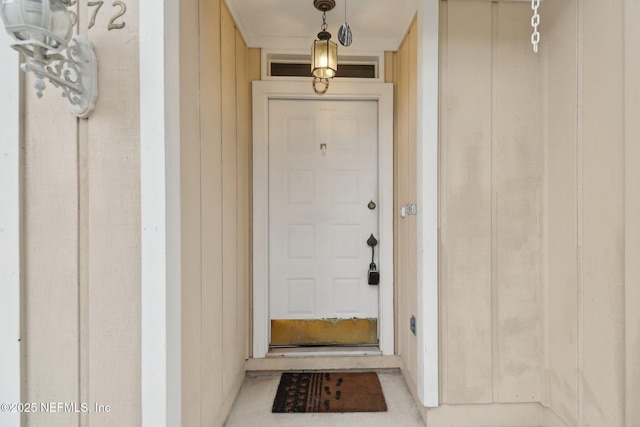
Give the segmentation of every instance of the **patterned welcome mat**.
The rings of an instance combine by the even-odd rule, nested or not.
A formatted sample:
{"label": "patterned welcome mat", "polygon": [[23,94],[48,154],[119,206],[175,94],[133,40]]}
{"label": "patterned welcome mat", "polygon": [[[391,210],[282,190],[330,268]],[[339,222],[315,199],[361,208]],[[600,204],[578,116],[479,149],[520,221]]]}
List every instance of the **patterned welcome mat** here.
{"label": "patterned welcome mat", "polygon": [[272,412],[277,413],[332,412],[381,412],[388,411],[378,376],[375,372],[355,373],[348,373],[333,372],[329,373],[283,373],[273,405]]}

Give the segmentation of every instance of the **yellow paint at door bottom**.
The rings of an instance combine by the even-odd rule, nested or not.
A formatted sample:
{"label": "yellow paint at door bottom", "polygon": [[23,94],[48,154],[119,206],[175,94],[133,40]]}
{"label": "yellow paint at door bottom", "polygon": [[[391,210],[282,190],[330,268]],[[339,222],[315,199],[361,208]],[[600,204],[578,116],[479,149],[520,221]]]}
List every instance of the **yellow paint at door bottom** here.
{"label": "yellow paint at door bottom", "polygon": [[361,319],[316,319],[308,320],[280,319],[271,321],[271,346],[320,345],[365,345],[378,343],[377,319],[373,318]]}

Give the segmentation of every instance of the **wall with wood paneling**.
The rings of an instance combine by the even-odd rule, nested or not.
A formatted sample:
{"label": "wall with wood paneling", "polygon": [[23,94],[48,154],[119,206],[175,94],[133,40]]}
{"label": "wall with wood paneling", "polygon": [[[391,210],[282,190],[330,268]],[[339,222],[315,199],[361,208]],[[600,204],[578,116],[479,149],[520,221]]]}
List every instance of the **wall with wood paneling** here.
{"label": "wall with wood paneling", "polygon": [[417,199],[417,165],[415,161],[417,154],[416,136],[417,104],[416,92],[417,84],[417,21],[414,19],[398,51],[387,57],[389,70],[385,77],[394,84],[394,224],[395,294],[396,353],[401,357],[403,364],[403,374],[409,386],[416,390],[417,368],[417,337],[410,330],[410,319],[417,314],[417,216],[400,217],[400,209],[410,203],[415,204]]}
{"label": "wall with wood paneling", "polygon": [[224,1],[181,1],[181,155],[182,233],[183,377],[182,382],[183,426],[221,426],[244,379],[244,362],[249,357],[250,341],[250,198],[251,130],[250,81],[260,78],[259,51],[248,49]]}
{"label": "wall with wood paneling", "polygon": [[140,425],[141,388],[140,383],[140,194],[138,5],[136,1],[126,1],[126,13],[112,21],[124,27],[109,29],[110,20],[120,11],[119,6],[89,7],[86,2],[78,2],[73,8],[79,17],[78,30],[92,41],[98,54],[100,98],[97,109],[89,120],[78,120],[68,112],[59,90],[49,84],[42,99],[38,100],[31,87],[32,75],[26,75],[24,96],[25,106],[23,185],[23,325],[22,330],[23,402],[42,402],[81,403],[109,405],[110,411],[85,413],[73,411],[24,413],[24,426],[77,426]]}
{"label": "wall with wood paneling", "polygon": [[[529,23],[531,11],[529,4],[486,0],[450,0],[441,4],[440,243],[441,369],[440,386],[442,407],[424,413],[430,425],[511,425],[536,424],[541,420],[542,408],[538,403],[543,397],[543,305],[541,280],[542,190],[543,159],[541,142],[539,58],[531,52]],[[396,86],[396,212],[407,203],[415,202],[416,85],[417,44],[414,24],[394,57],[393,80]],[[416,339],[408,330],[409,319],[416,311],[415,217],[401,218],[396,218],[397,349],[402,359],[408,386],[416,393]]]}
{"label": "wall with wood paneling", "polygon": [[[126,13],[113,22],[125,27],[108,29],[109,22],[118,9],[78,2],[79,29],[93,41],[99,58],[100,96],[96,111],[89,120],[76,120],[67,110],[56,89],[49,87],[40,101],[30,89],[32,76],[26,78],[23,182],[24,220],[23,340],[22,345],[24,402],[84,402],[110,405],[109,413],[37,413],[24,415],[25,426],[54,425],[141,426],[141,383],[140,194],[138,2],[126,1]],[[181,80],[183,280],[183,425],[221,425],[244,377],[244,362],[249,355],[250,277],[250,80],[259,78],[259,52],[247,48],[223,2],[181,1],[181,58]]]}
{"label": "wall with wood paneling", "polygon": [[[640,3],[636,1],[604,2],[573,0],[544,2],[542,10],[545,18],[543,52],[546,181],[545,185],[546,301],[547,327],[547,386],[550,417],[569,426],[636,426],[640,417],[638,403],[640,396],[640,320],[639,275],[636,261],[640,248],[637,225],[640,182],[638,175],[640,161],[637,148],[640,137],[638,122],[640,91],[634,76],[640,66],[637,53],[640,43],[636,21],[640,16]],[[593,32],[596,27],[607,30]]]}
{"label": "wall with wood paneling", "polygon": [[441,399],[444,404],[482,404],[539,402],[542,398],[543,306],[541,282],[542,148],[541,143],[539,58],[531,50],[529,21],[531,13],[530,5],[512,2],[453,0],[442,3],[441,58],[440,218],[441,228],[440,266],[441,296]]}
{"label": "wall with wood paneling", "polygon": [[640,0],[625,0],[624,13],[624,32],[625,60],[624,64],[625,122],[625,143],[624,147],[625,169],[625,287],[624,291],[625,311],[625,427],[632,427],[640,418],[640,406],[636,403],[640,401],[640,265],[637,261],[640,257],[640,185],[640,119],[640,83],[640,56],[636,53],[640,52],[640,28],[637,24],[640,19]]}
{"label": "wall with wood paneling", "polygon": [[[637,218],[640,212],[639,137],[640,88],[635,77],[640,66],[636,53],[640,44],[636,22],[640,9],[638,0],[613,3],[569,0],[543,3],[543,41],[539,57],[532,56],[528,42],[529,5],[505,2],[451,1],[442,3],[441,130],[441,358],[441,408],[426,413],[429,423],[465,425],[534,423],[575,426],[598,425],[633,426],[640,417],[638,402],[640,394],[640,312],[638,255],[640,247]],[[409,99],[413,68],[409,64],[407,46],[412,46],[411,30],[395,57],[394,80],[397,84],[396,149],[397,209],[412,197],[405,176],[411,173],[407,144],[412,112]],[[408,372],[412,372],[410,336],[402,326],[412,309],[411,262],[406,258],[412,236],[398,218],[398,348]],[[590,30],[597,26],[608,29],[602,33]],[[541,401],[546,409],[527,403]]]}

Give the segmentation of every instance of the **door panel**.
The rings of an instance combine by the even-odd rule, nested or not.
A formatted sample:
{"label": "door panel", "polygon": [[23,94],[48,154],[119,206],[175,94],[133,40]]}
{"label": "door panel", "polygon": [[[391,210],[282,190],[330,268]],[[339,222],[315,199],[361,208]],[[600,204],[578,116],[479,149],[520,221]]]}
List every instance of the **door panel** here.
{"label": "door panel", "polygon": [[295,100],[270,100],[269,105],[269,177],[270,309],[271,319],[376,319],[378,315],[378,287],[367,285],[367,273],[371,258],[371,249],[366,242],[371,233],[378,237],[378,210],[367,207],[370,201],[378,202],[378,140],[378,105],[375,101]]}

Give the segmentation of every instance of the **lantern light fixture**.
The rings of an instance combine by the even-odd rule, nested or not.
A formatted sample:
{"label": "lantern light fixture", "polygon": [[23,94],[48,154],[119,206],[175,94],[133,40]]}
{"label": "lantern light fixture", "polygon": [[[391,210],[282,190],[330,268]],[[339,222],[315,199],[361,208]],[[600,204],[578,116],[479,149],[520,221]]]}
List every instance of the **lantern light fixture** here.
{"label": "lantern light fixture", "polygon": [[88,118],[95,109],[98,95],[97,60],[93,45],[85,36],[72,36],[73,28],[71,15],[67,8],[72,5],[72,0],[0,0],[0,15],[7,31],[16,41],[10,46],[24,56],[25,62],[19,67],[25,72],[33,71],[35,78],[34,86],[38,97],[42,97],[46,84],[44,80],[48,79],[51,84],[62,89],[62,96],[67,98],[71,112],[80,118]]}
{"label": "lantern light fixture", "polygon": [[[335,0],[314,0],[314,7],[323,13],[323,21],[320,32],[318,34],[318,39],[314,41],[311,50],[311,71],[313,75],[313,87],[315,92],[319,94],[324,94],[328,90],[329,84],[329,80],[336,76],[337,68],[337,61],[338,57],[337,48],[337,44],[331,41],[331,34],[327,31],[326,12],[332,10],[335,6]],[[325,87],[321,90],[316,87],[319,82]]]}

